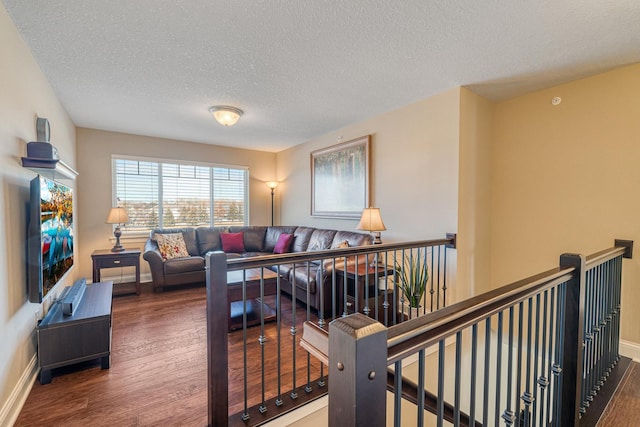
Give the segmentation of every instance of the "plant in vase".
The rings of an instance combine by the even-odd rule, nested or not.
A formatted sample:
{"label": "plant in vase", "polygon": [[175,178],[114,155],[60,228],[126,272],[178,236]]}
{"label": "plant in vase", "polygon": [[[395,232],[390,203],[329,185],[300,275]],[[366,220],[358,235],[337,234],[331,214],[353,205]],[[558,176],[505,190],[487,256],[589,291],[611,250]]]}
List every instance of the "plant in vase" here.
{"label": "plant in vase", "polygon": [[422,301],[427,288],[429,277],[428,267],[426,253],[426,248],[416,250],[411,250],[408,257],[404,255],[404,264],[402,265],[396,262],[396,269],[401,290],[402,290],[404,301],[409,308],[409,318],[417,317],[420,310]]}

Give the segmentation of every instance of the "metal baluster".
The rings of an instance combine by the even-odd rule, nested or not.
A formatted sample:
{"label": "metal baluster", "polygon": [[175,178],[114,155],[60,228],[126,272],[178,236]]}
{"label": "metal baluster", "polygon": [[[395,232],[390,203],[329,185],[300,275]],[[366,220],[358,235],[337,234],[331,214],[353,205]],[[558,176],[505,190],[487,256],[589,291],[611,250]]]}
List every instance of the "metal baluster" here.
{"label": "metal baluster", "polygon": [[261,403],[259,407],[259,412],[264,413],[267,411],[265,393],[265,344],[267,341],[265,334],[264,309],[264,269],[261,269],[260,286],[260,322],[261,320],[260,329],[260,335],[258,339],[258,343],[260,344],[261,354]]}
{"label": "metal baluster", "polygon": [[242,417],[243,420],[247,421],[250,417],[248,411],[248,380],[247,357],[247,318],[246,314],[247,310],[246,276],[246,269],[243,270],[242,287],[243,315],[243,381],[244,403],[244,407]]}
{"label": "metal baluster", "polygon": [[438,247],[437,264],[437,300],[436,309],[440,309],[441,308],[440,303],[440,274],[441,260],[440,262],[441,254],[440,247]]}
{"label": "metal baluster", "polygon": [[[281,336],[282,318],[281,291],[281,275],[280,264],[278,264],[276,268],[277,269],[276,288],[276,328],[277,350],[278,359],[277,366],[277,397],[275,402],[278,407],[283,405],[282,392],[282,377],[281,350],[282,340]],[[295,302],[293,302],[291,306],[295,306]]]}
{"label": "metal baluster", "polygon": [[472,427],[475,423],[476,403],[476,389],[477,367],[477,346],[478,326],[477,322],[472,325],[471,353],[471,372],[470,395],[469,423]]}
{"label": "metal baluster", "polygon": [[556,337],[555,362],[552,369],[555,377],[554,382],[555,397],[553,405],[554,411],[554,423],[560,423],[560,405],[559,405],[562,395],[563,376],[561,375],[562,371],[562,367],[560,363],[563,357],[564,339],[561,332],[564,330],[565,316],[564,310],[566,295],[566,289],[569,282],[564,282],[559,286],[558,291],[557,305],[558,319],[556,330]]}
{"label": "metal baluster", "polygon": [[[305,387],[305,392],[309,394],[312,390],[311,383],[311,357],[310,353],[306,352],[307,364],[306,372],[307,376],[307,379]],[[322,261],[321,259],[319,268],[320,277],[318,276],[318,272],[316,272],[316,280],[317,292],[320,292],[320,314],[322,313],[322,309],[323,305],[322,298],[323,293],[322,291],[323,281],[321,277]],[[309,321],[311,320],[311,307],[309,303],[310,299],[310,287],[307,282],[307,293],[306,316],[306,320]],[[307,278],[311,278],[310,271],[310,267],[311,263],[307,261],[306,265],[307,271]],[[319,278],[321,280],[317,280]]]}
{"label": "metal baluster", "polygon": [[533,399],[532,414],[532,418],[531,425],[535,427],[536,423],[537,414],[538,406],[537,408],[536,387],[538,374],[539,360],[539,341],[540,319],[540,293],[536,294],[535,307],[535,326],[534,349],[533,378],[532,376],[532,395]]}
{"label": "metal baluster", "polygon": [[602,265],[598,265],[595,269],[594,296],[594,302],[593,306],[594,312],[594,341],[593,345],[594,349],[594,358],[592,395],[595,396],[602,386],[601,376],[602,364],[601,354],[602,344],[602,312],[603,290],[601,289],[603,280],[602,279]]}
{"label": "metal baluster", "polygon": [[425,383],[425,353],[424,349],[418,352],[418,385],[417,390],[418,394],[417,415],[417,426],[424,426],[424,411],[425,401],[424,397]]}
{"label": "metal baluster", "polygon": [[594,335],[594,317],[595,313],[594,306],[594,294],[595,290],[594,283],[594,272],[592,268],[586,272],[585,306],[584,337],[584,361],[583,374],[585,377],[583,384],[581,398],[582,406],[581,410],[585,410],[589,405],[589,401],[593,399],[591,394],[593,390],[593,377],[594,355],[593,341]]}
{"label": "metal baluster", "polygon": [[347,259],[346,255],[343,259],[343,264],[344,268],[342,268],[342,272],[343,294],[343,312],[342,316],[344,317],[348,315],[348,291],[347,266]]}
{"label": "metal baluster", "polygon": [[500,418],[501,384],[502,358],[502,345],[503,323],[503,311],[498,312],[498,324],[497,331],[496,350],[497,354],[496,367],[496,379],[495,402],[495,409],[494,414],[495,422],[495,426],[498,427]]}
{"label": "metal baluster", "polygon": [[461,376],[461,369],[462,347],[462,332],[460,331],[456,333],[456,348],[455,371],[455,380],[454,403],[454,426],[460,426],[460,398]]}
{"label": "metal baluster", "polygon": [[548,304],[549,290],[545,290],[543,294],[543,313],[542,320],[543,318],[542,331],[542,347],[541,352],[542,356],[540,377],[539,375],[537,382],[539,387],[540,413],[540,424],[545,425],[546,418],[545,417],[545,411],[546,413],[549,406],[545,407],[545,393],[549,383],[548,378],[544,376],[547,372],[548,361],[547,358],[547,338]]}
{"label": "metal baluster", "polygon": [[435,249],[431,248],[431,270],[430,293],[430,310],[434,312],[434,293],[436,292],[434,286],[435,282],[434,278],[435,276],[434,259],[435,253],[434,255],[434,250]]}
{"label": "metal baluster", "polygon": [[401,417],[402,387],[402,366],[401,361],[397,361],[399,362],[395,362],[394,369],[395,374],[394,383],[395,390],[394,393],[394,427],[401,427]]}
{"label": "metal baluster", "polygon": [[297,302],[295,278],[296,263],[293,263],[291,274],[292,280],[291,286],[292,324],[290,328],[290,334],[292,338],[292,390],[290,394],[290,397],[295,400],[298,396],[296,391],[297,385],[297,372],[296,353],[297,345],[296,341],[297,329],[296,322]]}
{"label": "metal baluster", "polygon": [[522,379],[522,364],[523,342],[523,311],[524,305],[522,301],[518,305],[518,331],[517,354],[517,363],[516,374],[517,372],[515,387],[516,387],[515,400],[515,415],[517,420],[517,424],[520,425],[524,422],[521,410],[521,403],[520,399]]}
{"label": "metal baluster", "polygon": [[527,426],[531,425],[531,406],[533,402],[533,396],[531,392],[531,346],[532,324],[532,298],[527,299],[527,340],[526,349],[527,349],[525,373],[525,391],[522,395],[521,398],[524,403],[524,425]]}
{"label": "metal baluster", "polygon": [[509,308],[508,346],[507,365],[506,403],[506,408],[502,416],[507,426],[513,425],[515,418],[514,414],[511,408],[512,396],[511,391],[513,376],[513,356],[514,312],[514,308],[513,306]]}
{"label": "metal baluster", "polygon": [[485,349],[484,372],[485,379],[484,383],[483,404],[483,426],[488,426],[488,417],[489,393],[489,381],[486,381],[486,377],[490,375],[490,354],[491,332],[491,319],[490,317],[485,320]]}
{"label": "metal baluster", "polygon": [[446,307],[447,283],[446,282],[446,273],[447,259],[446,261],[447,255],[446,246],[441,245],[437,248],[442,248],[443,252],[443,307]]}
{"label": "metal baluster", "polygon": [[[556,415],[552,414],[551,399],[552,394],[551,383],[552,367],[554,363],[553,354],[554,356],[554,330],[557,334],[558,329],[556,324],[554,323],[555,317],[554,315],[557,309],[554,305],[556,292],[557,287],[551,288],[550,302],[549,333],[548,359],[547,366],[547,384],[550,386],[547,395],[547,402],[546,406],[547,410],[547,416],[545,425],[550,425],[551,417]],[[553,389],[557,394],[557,389]],[[557,347],[557,341],[556,343],[556,349]]]}
{"label": "metal baluster", "polygon": [[439,341],[438,358],[438,380],[437,411],[437,427],[443,427],[444,413],[444,385],[445,377],[444,379],[445,369],[445,340],[443,339]]}

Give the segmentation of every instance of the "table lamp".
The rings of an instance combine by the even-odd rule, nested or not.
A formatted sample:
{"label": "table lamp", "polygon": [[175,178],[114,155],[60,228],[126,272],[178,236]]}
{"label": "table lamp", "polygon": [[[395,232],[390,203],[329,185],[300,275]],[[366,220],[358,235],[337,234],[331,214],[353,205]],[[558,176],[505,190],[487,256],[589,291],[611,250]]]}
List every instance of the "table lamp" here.
{"label": "table lamp", "polygon": [[116,238],[116,242],[114,246],[111,250],[113,252],[120,252],[126,249],[120,244],[121,230],[120,225],[128,222],[129,220],[128,215],[125,209],[121,207],[112,207],[110,210],[105,223],[112,224],[116,224],[114,231],[114,235]]}
{"label": "table lamp", "polygon": [[373,233],[374,237],[374,244],[380,244],[382,243],[380,235],[380,232],[387,230],[382,220],[380,213],[380,209],[378,208],[369,207],[364,209],[362,213],[361,217],[356,229],[368,231]]}

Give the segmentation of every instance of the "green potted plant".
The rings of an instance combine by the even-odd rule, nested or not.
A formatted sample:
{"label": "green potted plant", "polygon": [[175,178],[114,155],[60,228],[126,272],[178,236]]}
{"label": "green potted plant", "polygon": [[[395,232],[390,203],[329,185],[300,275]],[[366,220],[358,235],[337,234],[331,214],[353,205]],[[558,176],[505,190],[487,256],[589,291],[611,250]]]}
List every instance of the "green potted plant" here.
{"label": "green potted plant", "polygon": [[426,249],[420,248],[416,250],[411,250],[408,255],[403,257],[404,261],[403,266],[396,262],[396,269],[400,288],[402,291],[404,300],[410,309],[411,317],[416,317],[428,285],[429,275],[426,253]]}

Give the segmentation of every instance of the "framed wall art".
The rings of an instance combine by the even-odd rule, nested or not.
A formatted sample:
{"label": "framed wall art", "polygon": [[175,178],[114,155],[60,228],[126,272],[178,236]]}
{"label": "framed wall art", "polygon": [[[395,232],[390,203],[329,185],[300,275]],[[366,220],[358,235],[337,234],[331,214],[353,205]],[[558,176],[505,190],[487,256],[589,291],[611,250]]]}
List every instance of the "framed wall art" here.
{"label": "framed wall art", "polygon": [[338,218],[359,218],[363,209],[369,205],[370,134],[363,137],[311,152],[311,216]]}

